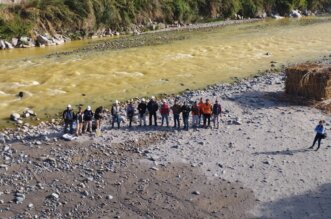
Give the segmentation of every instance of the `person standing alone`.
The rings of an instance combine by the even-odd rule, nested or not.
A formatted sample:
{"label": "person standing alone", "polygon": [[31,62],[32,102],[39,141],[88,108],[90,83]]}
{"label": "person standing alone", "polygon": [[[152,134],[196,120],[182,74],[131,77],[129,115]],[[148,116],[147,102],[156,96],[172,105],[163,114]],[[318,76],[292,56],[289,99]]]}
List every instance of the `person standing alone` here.
{"label": "person standing alone", "polygon": [[309,149],[313,149],[316,143],[317,142],[318,142],[318,146],[316,150],[315,151],[319,150],[321,142],[321,140],[326,138],[326,130],[324,126],[325,122],[326,121],[322,120],[320,121],[319,122],[319,123],[315,128],[316,135],[315,136],[313,143],[311,147],[309,147]]}

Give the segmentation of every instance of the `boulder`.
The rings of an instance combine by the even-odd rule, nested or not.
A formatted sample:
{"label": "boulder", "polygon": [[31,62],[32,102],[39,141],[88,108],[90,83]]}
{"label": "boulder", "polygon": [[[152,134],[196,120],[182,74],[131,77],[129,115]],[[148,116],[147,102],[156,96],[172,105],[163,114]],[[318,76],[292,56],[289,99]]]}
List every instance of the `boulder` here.
{"label": "boulder", "polygon": [[16,113],[12,113],[10,117],[10,119],[14,121],[18,121],[20,118],[20,114]]}
{"label": "boulder", "polygon": [[291,17],[297,18],[301,18],[302,16],[299,10],[292,10],[292,12],[290,14]]}
{"label": "boulder", "polygon": [[14,47],[18,46],[19,40],[18,38],[12,38],[11,42]]}
{"label": "boulder", "polygon": [[0,40],[0,49],[6,49],[6,46],[3,40]]}
{"label": "boulder", "polygon": [[53,43],[45,36],[39,35],[38,35],[37,38],[37,43],[40,45],[49,45]]}
{"label": "boulder", "polygon": [[6,41],[4,42],[7,49],[14,49],[13,45],[10,43]]}

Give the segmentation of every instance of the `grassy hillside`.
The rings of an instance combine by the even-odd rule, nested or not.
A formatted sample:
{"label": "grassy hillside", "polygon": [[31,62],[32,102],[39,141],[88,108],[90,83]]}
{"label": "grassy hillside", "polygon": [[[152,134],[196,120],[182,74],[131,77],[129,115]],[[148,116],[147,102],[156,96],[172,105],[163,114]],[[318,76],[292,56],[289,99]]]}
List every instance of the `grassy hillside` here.
{"label": "grassy hillside", "polygon": [[132,24],[146,24],[151,21],[166,23],[172,23],[175,21],[186,23],[196,22],[205,19],[216,18],[220,19],[231,18],[237,13],[244,17],[254,17],[264,12],[269,13],[279,13],[286,16],[292,9],[297,9],[320,10],[330,5],[330,0],[31,0],[24,4],[13,6],[8,6],[0,5],[0,38],[8,38],[16,36],[29,35],[33,35],[33,30],[62,33],[77,32],[83,35],[101,28],[110,28],[114,30],[122,30],[130,28]]}

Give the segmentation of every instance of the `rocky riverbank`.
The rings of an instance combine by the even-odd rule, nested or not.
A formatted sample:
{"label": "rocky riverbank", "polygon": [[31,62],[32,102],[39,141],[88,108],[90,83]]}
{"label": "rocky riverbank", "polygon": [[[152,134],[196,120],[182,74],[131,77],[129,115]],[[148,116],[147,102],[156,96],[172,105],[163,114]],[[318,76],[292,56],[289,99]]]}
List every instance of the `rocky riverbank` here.
{"label": "rocky riverbank", "polygon": [[[109,117],[104,123],[101,137],[86,135],[69,142],[61,139],[62,126],[56,122],[43,122],[36,126],[23,124],[15,129],[7,129],[1,133],[0,184],[0,214],[2,218],[44,218],[53,217],[76,218],[144,218],[148,217],[161,218],[261,218],[327,218],[331,216],[329,207],[331,202],[330,171],[330,146],[328,138],[323,142],[322,147],[318,152],[307,150],[315,136],[313,130],[319,119],[327,120],[327,130],[331,129],[328,115],[319,110],[290,101],[284,94],[285,73],[270,73],[229,84],[216,84],[202,90],[184,92],[178,97],[183,101],[195,100],[201,97],[220,100],[224,112],[220,129],[203,129],[184,131],[179,131],[163,127],[136,127],[129,129],[125,127],[119,130],[110,129]],[[326,57],[322,62],[331,64],[330,58]]]}

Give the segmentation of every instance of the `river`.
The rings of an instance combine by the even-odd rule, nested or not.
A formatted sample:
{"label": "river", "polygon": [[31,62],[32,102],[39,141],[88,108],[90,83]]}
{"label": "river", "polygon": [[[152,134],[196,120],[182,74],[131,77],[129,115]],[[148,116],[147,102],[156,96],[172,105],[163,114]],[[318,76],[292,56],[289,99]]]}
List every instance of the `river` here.
{"label": "river", "polygon": [[[62,110],[69,103],[75,106],[78,104],[91,105],[94,109],[100,105],[109,106],[115,99],[124,100],[129,98],[179,92],[188,88],[194,89],[218,82],[229,81],[231,77],[245,77],[269,69],[272,61],[277,62],[276,67],[293,63],[317,59],[324,55],[330,56],[331,50],[331,17],[326,17],[314,18],[269,20],[230,26],[215,29],[208,31],[196,31],[181,33],[188,36],[186,40],[176,41],[163,45],[98,52],[89,52],[49,58],[46,54],[60,52],[86,46],[90,41],[80,41],[68,43],[62,46],[42,48],[24,49],[17,49],[9,51],[0,51],[0,126],[7,126],[9,115],[13,112],[21,112],[28,107],[37,112],[40,118],[45,118]],[[21,90],[26,94],[22,99],[16,97]]]}

